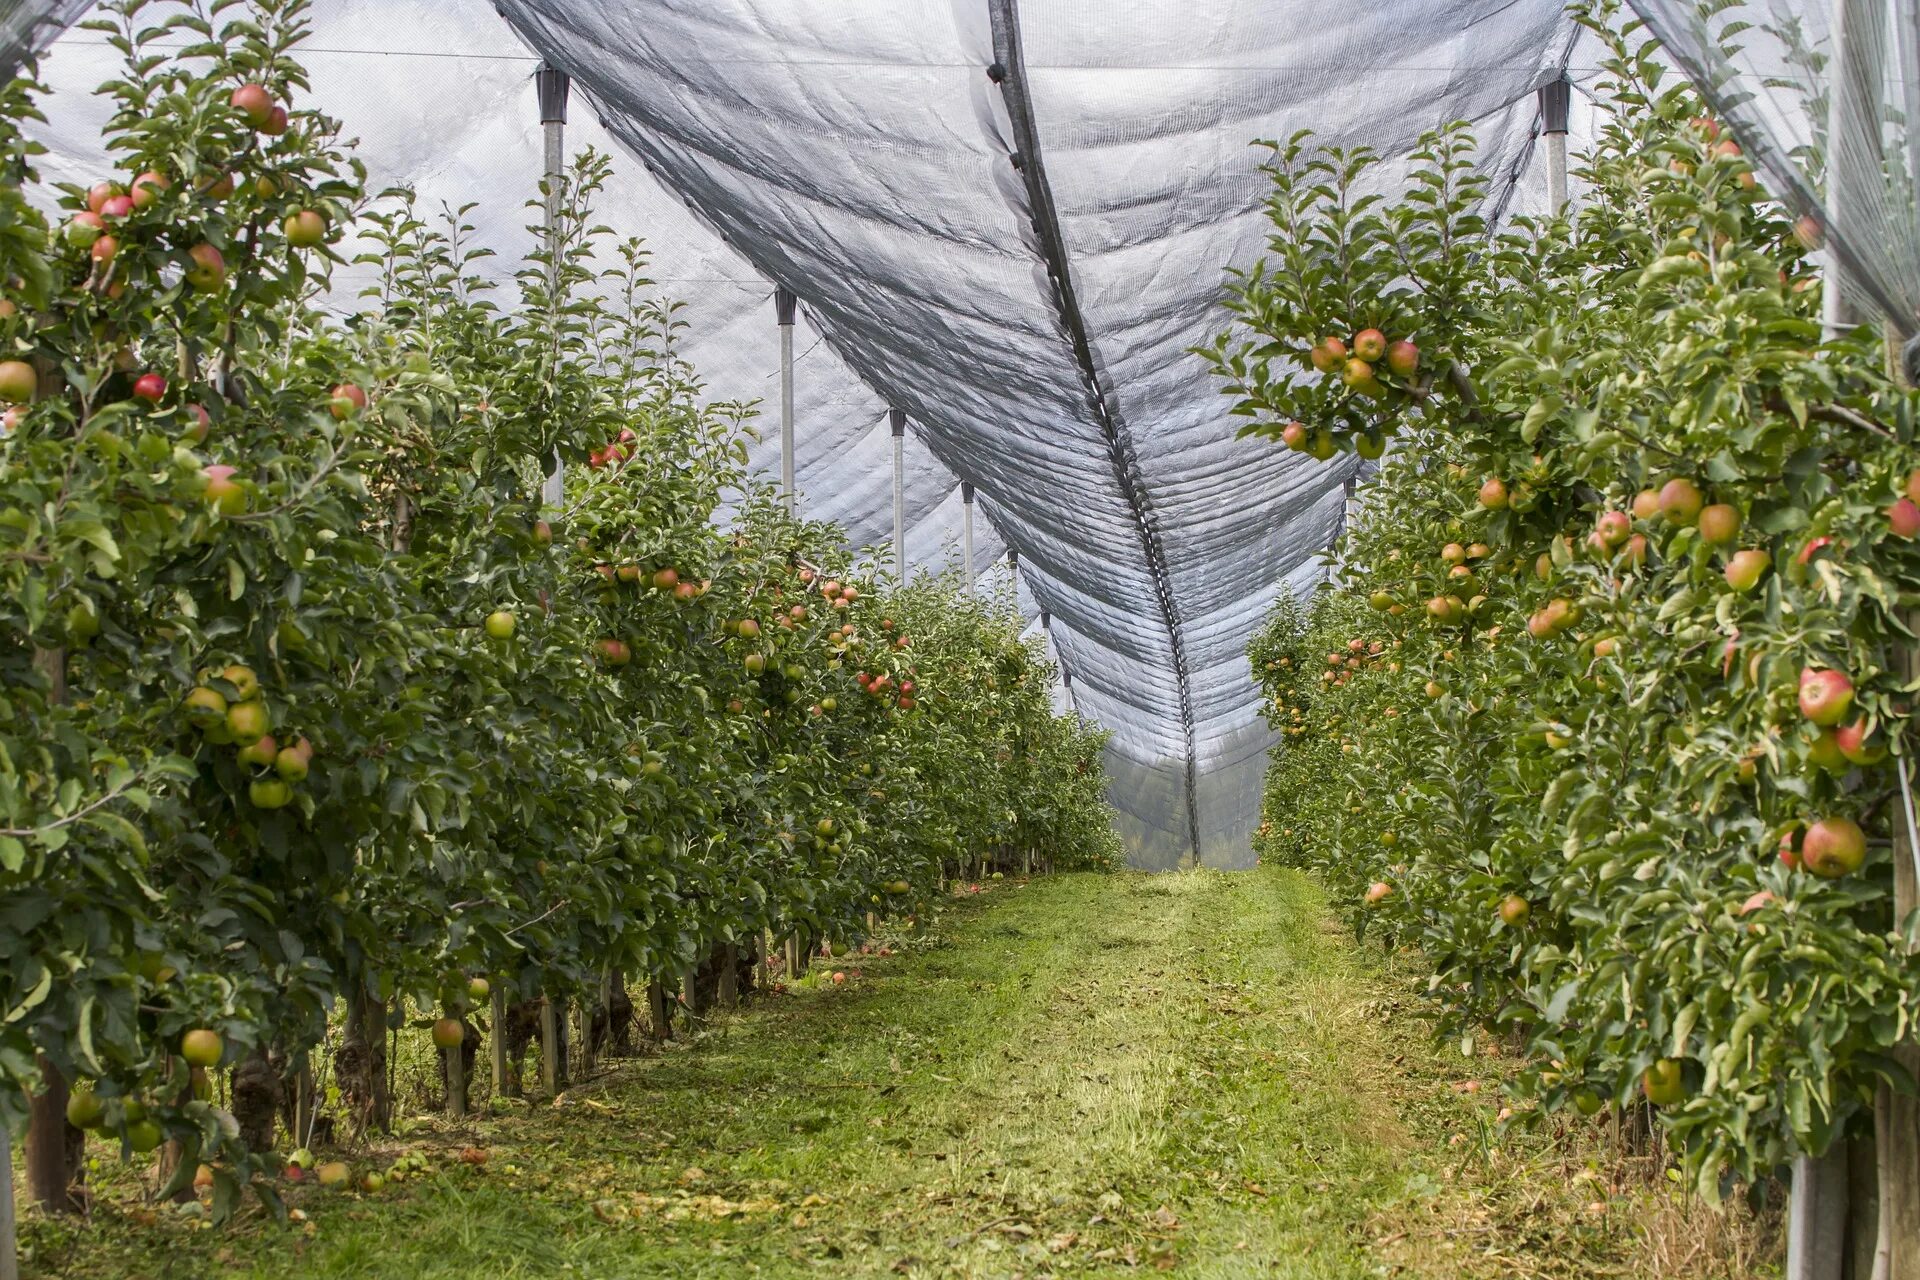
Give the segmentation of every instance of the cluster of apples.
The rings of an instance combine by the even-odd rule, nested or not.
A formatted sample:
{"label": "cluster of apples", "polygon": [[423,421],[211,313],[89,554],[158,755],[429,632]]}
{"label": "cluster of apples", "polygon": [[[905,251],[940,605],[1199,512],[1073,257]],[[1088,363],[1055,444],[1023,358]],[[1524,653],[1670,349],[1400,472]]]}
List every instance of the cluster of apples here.
{"label": "cluster of apples", "polygon": [[917,687],[915,681],[903,678],[897,681],[887,672],[871,673],[863,670],[856,673],[856,680],[863,692],[876,699],[883,701],[891,697],[895,705],[902,711],[912,711],[918,704],[914,694]]}
{"label": "cluster of apples", "polygon": [[[1799,674],[1795,706],[1805,726],[1801,743],[1808,764],[1829,773],[1842,773],[1852,766],[1868,767],[1884,761],[1888,753],[1883,741],[1864,716],[1854,715],[1855,687],[1850,677],[1840,670],[1807,665]],[[1826,859],[1810,860],[1809,869],[1825,874]],[[1752,776],[1751,756],[1740,768],[1743,780]],[[1856,868],[1847,866],[1832,874],[1841,874]]]}
{"label": "cluster of apples", "polygon": [[[187,716],[211,745],[236,745],[238,762],[257,771],[250,777],[248,799],[255,807],[268,810],[284,808],[293,798],[293,785],[308,778],[315,749],[304,735],[283,746],[272,736],[272,719],[255,672],[236,663],[208,676],[188,694],[185,703]],[[232,699],[211,684],[215,677],[233,691]]]}
{"label": "cluster of apples", "polygon": [[[1441,548],[1440,557],[1447,591],[1432,597],[1426,602],[1425,611],[1429,621],[1436,625],[1454,625],[1481,611],[1487,598],[1480,588],[1477,566],[1491,556],[1491,548],[1485,543],[1462,544],[1450,541]],[[1370,601],[1374,607],[1393,614],[1397,607],[1389,594],[1378,591]]]}
{"label": "cluster of apples", "polygon": [[603,562],[595,565],[595,573],[609,584],[637,585],[669,596],[682,603],[688,603],[706,594],[711,588],[711,580],[694,580],[681,574],[677,568],[670,566],[649,571],[634,563],[615,565]]}
{"label": "cluster of apples", "polygon": [[1369,642],[1362,638],[1354,637],[1349,640],[1345,651],[1332,651],[1327,654],[1327,670],[1322,672],[1321,681],[1335,688],[1342,688],[1362,669],[1384,652],[1384,643],[1380,641]]}
{"label": "cluster of apples", "polygon": [[1392,375],[1403,380],[1411,379],[1419,368],[1420,352],[1416,344],[1406,338],[1391,342],[1378,328],[1366,328],[1352,335],[1350,343],[1335,336],[1324,337],[1307,352],[1307,359],[1314,369],[1327,376],[1336,376],[1351,390],[1376,399],[1386,389],[1379,379],[1379,366],[1383,363]]}
{"label": "cluster of apples", "polygon": [[[1310,366],[1325,376],[1338,378],[1351,391],[1374,400],[1384,395],[1388,386],[1380,380],[1382,370],[1403,381],[1411,380],[1419,368],[1420,350],[1410,339],[1391,341],[1377,328],[1366,328],[1352,335],[1350,341],[1336,336],[1324,337],[1310,348],[1304,357]],[[1322,462],[1332,457],[1338,447],[1332,431],[1324,426],[1314,430],[1299,421],[1290,421],[1281,429],[1281,440],[1292,451],[1306,453]],[[1362,458],[1378,458],[1385,449],[1385,433],[1364,432],[1355,438],[1354,449]]]}
{"label": "cluster of apples", "polygon": [[[130,220],[158,203],[174,185],[172,177],[158,170],[147,170],[126,181],[111,177],[95,183],[85,192],[84,207],[73,213],[61,231],[67,246],[87,253],[93,265],[92,284],[116,297],[119,293],[109,274]],[[259,83],[246,83],[235,89],[230,97],[230,107],[258,133],[272,137],[286,133],[289,121],[286,109]],[[189,287],[206,293],[220,289],[227,280],[227,263],[218,247],[202,240],[186,248],[183,275]],[[200,182],[199,193],[217,201],[230,198],[245,185],[264,200],[278,194],[281,186],[273,176],[264,173],[249,181],[242,176],[224,172]],[[327,239],[329,224],[324,212],[300,208],[285,218],[281,229],[290,246],[302,249],[320,246]]]}
{"label": "cluster of apples", "polygon": [[631,429],[622,429],[614,440],[602,448],[591,451],[589,455],[589,467],[596,470],[617,464],[622,464],[631,459],[637,437]]}

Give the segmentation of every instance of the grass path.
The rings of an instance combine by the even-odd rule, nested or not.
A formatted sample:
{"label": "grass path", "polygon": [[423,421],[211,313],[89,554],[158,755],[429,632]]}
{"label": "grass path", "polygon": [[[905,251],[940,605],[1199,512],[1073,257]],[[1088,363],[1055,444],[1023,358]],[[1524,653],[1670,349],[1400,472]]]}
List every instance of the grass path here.
{"label": "grass path", "polygon": [[1328,926],[1316,890],[1291,872],[1267,871],[997,882],[892,959],[866,961],[846,987],[807,987],[713,1029],[696,1044],[624,1064],[548,1107],[413,1136],[406,1149],[440,1150],[472,1141],[492,1152],[482,1171],[441,1159],[437,1173],[370,1196],[309,1194],[305,1229],[255,1222],[222,1232],[110,1213],[78,1236],[34,1227],[35,1276],[160,1280],[222,1276],[510,1280],[519,1277],[1027,1277],[1164,1272],[1198,1278],[1284,1277],[1650,1275],[1643,1236],[1620,1211],[1593,1213],[1592,1173],[1483,1154],[1488,1105],[1453,1089],[1468,1068],[1430,1053],[1412,1019],[1384,1017],[1377,963]]}

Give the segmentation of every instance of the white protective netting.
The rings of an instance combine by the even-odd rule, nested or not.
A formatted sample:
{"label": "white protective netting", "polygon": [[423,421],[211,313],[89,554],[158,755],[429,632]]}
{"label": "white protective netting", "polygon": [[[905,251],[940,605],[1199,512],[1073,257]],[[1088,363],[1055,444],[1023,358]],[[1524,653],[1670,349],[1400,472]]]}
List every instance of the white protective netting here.
{"label": "white protective netting", "polygon": [[[1578,29],[1555,0],[1409,0],[1386,18],[1328,22],[1323,5],[1209,0],[498,0],[317,0],[307,49],[316,106],[342,119],[378,185],[409,183],[431,203],[480,201],[471,217],[503,276],[531,245],[523,206],[542,170],[542,133],[532,74],[542,57],[574,78],[566,145],[614,151],[617,176],[599,210],[616,231],[647,237],[662,291],[689,303],[685,351],[718,399],[761,399],[777,424],[776,282],[800,296],[797,474],[806,512],[841,522],[856,546],[886,541],[891,531],[890,405],[909,413],[906,496],[911,564],[939,568],[958,554],[962,478],[978,486],[976,569],[1004,575],[1004,547],[1018,548],[1022,603],[1030,619],[1046,609],[1078,710],[1113,730],[1113,800],[1135,864],[1246,866],[1269,742],[1244,645],[1284,584],[1306,593],[1323,573],[1316,558],[1338,529],[1353,458],[1327,463],[1241,440],[1204,365],[1186,351],[1218,330],[1222,268],[1252,263],[1264,246],[1262,154],[1247,144],[1311,127],[1329,144],[1374,146],[1389,186],[1423,130],[1463,117],[1476,123],[1498,213],[1542,211],[1536,89],[1566,72],[1580,86]],[[115,54],[94,34],[73,30],[47,54],[49,177],[90,182],[101,170],[104,105],[84,95],[111,72]],[[778,473],[778,429],[766,429],[754,463]],[[1587,116],[1575,93],[1574,137]]]}
{"label": "white protective netting", "polygon": [[1842,287],[1828,298],[1830,319],[1875,315],[1908,343],[1908,372],[1920,372],[1920,350],[1911,344],[1920,332],[1920,131],[1912,127],[1920,118],[1920,0],[1632,0],[1634,8],[1711,104],[1775,191],[1809,221],[1810,240],[1823,240]]}

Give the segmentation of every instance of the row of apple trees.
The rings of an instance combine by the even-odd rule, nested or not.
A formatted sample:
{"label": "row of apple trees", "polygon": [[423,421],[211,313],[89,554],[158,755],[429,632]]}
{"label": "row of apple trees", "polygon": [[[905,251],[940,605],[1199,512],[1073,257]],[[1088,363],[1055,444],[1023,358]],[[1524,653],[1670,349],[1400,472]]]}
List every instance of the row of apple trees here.
{"label": "row of apple trees", "polygon": [[[487,993],[592,999],[614,973],[670,981],[724,946],[752,949],[765,932],[841,933],[872,912],[906,914],[982,847],[1041,849],[1055,866],[1107,864],[1118,848],[1101,795],[1101,735],[1050,710],[1051,669],[1003,603],[976,602],[949,580],[895,588],[850,561],[836,529],[792,520],[745,468],[746,409],[708,403],[672,348],[680,322],[649,286],[640,248],[610,243],[590,214],[606,161],[586,155],[557,190],[558,234],[519,274],[516,306],[493,301],[458,217],[425,217],[405,198],[369,203],[337,122],[299,108],[304,0],[193,6],[118,0],[92,25],[127,54],[108,142],[119,163],[91,188],[38,186],[20,124],[35,113],[30,80],[6,87],[0,121],[9,184],[0,187],[0,577],[0,1120],[16,1125],[32,1099],[28,1144],[32,1191],[57,1208],[77,1167],[77,1124],[133,1154],[170,1144],[177,1183],[210,1163],[223,1207],[264,1170],[283,1081],[327,1044],[354,1127],[382,1118],[385,1034],[403,1007],[435,1009],[456,1043],[485,1017]],[[379,280],[355,315],[335,318],[328,274],[358,235]],[[266,1098],[264,1119],[215,1107],[207,1073],[234,1069],[234,1100]],[[567,464],[564,501],[543,507],[540,482],[556,456]]]}
{"label": "row of apple trees", "polygon": [[1525,1042],[1530,1113],[1652,1101],[1703,1190],[1769,1173],[1867,1123],[1879,1088],[1913,1089],[1903,1055],[1920,1002],[1913,919],[1895,918],[1895,875],[1906,875],[1900,744],[1911,710],[1909,607],[1920,597],[1920,463],[1914,395],[1896,382],[1872,328],[1823,337],[1814,222],[1795,222],[1760,190],[1739,146],[1652,57],[1599,25],[1613,51],[1578,215],[1489,226],[1471,138],[1461,125],[1427,136],[1398,198],[1381,199],[1374,156],[1293,141],[1273,145],[1270,258],[1229,285],[1238,327],[1205,352],[1255,433],[1331,459],[1394,441],[1334,553],[1332,579],[1310,610],[1284,604],[1250,651],[1281,740],[1261,835],[1267,855],[1324,872],[1357,927],[1431,956],[1430,994],[1443,1031],[1471,1044],[1492,1034]]}

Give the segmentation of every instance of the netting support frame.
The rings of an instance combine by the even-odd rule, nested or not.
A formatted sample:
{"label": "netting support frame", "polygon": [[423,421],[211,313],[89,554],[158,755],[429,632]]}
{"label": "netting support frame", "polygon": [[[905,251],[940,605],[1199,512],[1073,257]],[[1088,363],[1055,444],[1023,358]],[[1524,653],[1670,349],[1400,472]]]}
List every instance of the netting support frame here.
{"label": "netting support frame", "polygon": [[1023,179],[1037,247],[1053,286],[1053,299],[1081,374],[1090,414],[1104,436],[1116,482],[1130,510],[1168,641],[1175,681],[1184,756],[1182,774],[1190,858],[1195,866],[1202,864],[1197,795],[1198,758],[1192,690],[1179,611],[1175,603],[1166,553],[1132,439],[1114,404],[1076,294],[1064,232],[1047,176],[1024,58],[1017,0],[989,0],[988,8],[995,58],[987,73],[1000,90],[1016,144],[1010,160]]}

